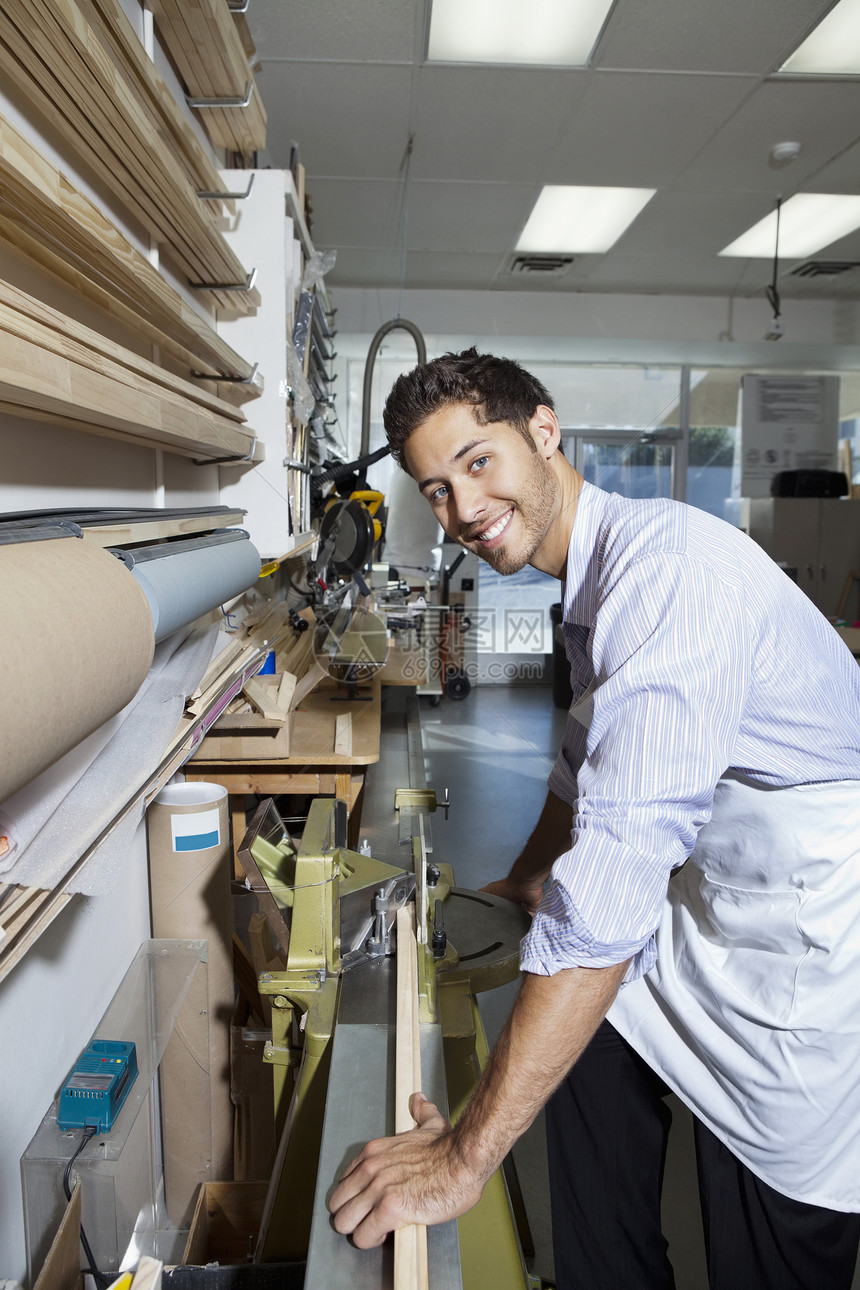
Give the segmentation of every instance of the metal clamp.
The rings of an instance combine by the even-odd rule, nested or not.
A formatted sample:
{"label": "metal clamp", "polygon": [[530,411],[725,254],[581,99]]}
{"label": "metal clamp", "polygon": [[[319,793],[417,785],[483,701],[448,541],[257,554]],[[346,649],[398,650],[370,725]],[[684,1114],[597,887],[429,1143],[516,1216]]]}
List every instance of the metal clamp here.
{"label": "metal clamp", "polygon": [[312,474],[312,468],[304,462],[288,457],[283,459],[283,466],[290,469],[293,469],[304,474]]}
{"label": "metal clamp", "polygon": [[396,788],[394,801],[395,811],[405,807],[425,809],[433,813],[437,807],[437,800],[435,790],[430,789]]}
{"label": "metal clamp", "polygon": [[255,84],[253,80],[246,84],[244,97],[192,97],[186,96],[186,101],[189,107],[198,109],[203,108],[244,108],[249,105],[254,92]]}
{"label": "metal clamp", "polygon": [[218,283],[188,282],[189,287],[196,290],[217,291],[229,291],[241,292],[250,291],[254,284],[258,270],[255,267],[248,275],[244,283]]}
{"label": "metal clamp", "polygon": [[196,194],[198,198],[205,200],[243,200],[249,196],[256,177],[256,172],[251,172],[247,189],[243,192],[213,191],[200,191]]}
{"label": "metal clamp", "polygon": [[245,456],[233,455],[217,458],[191,459],[192,463],[200,466],[218,464],[249,462],[253,460],[257,444],[257,436],[254,436],[251,449]]}

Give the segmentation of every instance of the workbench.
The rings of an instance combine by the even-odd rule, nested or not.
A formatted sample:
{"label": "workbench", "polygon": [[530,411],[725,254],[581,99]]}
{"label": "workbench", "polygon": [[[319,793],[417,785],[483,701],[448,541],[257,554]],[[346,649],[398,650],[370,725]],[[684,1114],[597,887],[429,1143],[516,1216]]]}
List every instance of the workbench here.
{"label": "workbench", "polygon": [[[221,760],[195,754],[184,767],[187,780],[215,783],[226,788],[229,795],[234,841],[238,845],[245,831],[244,795],[275,796],[286,794],[336,797],[348,803],[351,826],[350,843],[354,844],[360,817],[358,806],[363,788],[365,767],[380,760],[380,709],[381,681],[376,675],[368,686],[358,690],[358,697],[350,698],[344,686],[325,681],[308,695],[295,712],[290,737],[290,755],[283,757],[270,757],[262,753],[251,759]],[[335,752],[337,717],[351,713],[352,749],[350,753]]]}

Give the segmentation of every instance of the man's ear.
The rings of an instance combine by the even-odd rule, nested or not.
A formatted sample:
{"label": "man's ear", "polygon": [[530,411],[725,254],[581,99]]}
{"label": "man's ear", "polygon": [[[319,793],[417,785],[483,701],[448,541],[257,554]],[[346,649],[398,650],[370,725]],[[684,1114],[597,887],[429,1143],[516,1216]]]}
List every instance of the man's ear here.
{"label": "man's ear", "polygon": [[529,423],[529,429],[540,451],[548,461],[559,447],[561,442],[561,434],[558,419],[554,411],[545,405],[538,405]]}

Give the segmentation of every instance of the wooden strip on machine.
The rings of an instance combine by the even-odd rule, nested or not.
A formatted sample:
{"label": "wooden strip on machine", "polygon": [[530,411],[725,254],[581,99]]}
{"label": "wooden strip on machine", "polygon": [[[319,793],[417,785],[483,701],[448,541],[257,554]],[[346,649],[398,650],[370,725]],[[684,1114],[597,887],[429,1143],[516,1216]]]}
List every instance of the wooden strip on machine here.
{"label": "wooden strip on machine", "polygon": [[[397,999],[395,1053],[395,1133],[409,1132],[415,1127],[409,1108],[409,1099],[412,1093],[421,1089],[421,1075],[417,956],[417,947],[414,924],[414,905],[410,903],[399,908],[396,917],[397,953]],[[394,1232],[394,1290],[428,1290],[427,1230],[425,1225],[412,1224]]]}

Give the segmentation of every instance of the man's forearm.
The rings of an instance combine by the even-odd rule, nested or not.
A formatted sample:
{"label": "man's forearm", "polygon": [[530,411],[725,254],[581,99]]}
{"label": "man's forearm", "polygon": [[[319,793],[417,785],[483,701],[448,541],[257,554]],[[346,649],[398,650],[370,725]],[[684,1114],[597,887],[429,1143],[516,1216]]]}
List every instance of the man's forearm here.
{"label": "man's forearm", "polygon": [[510,877],[520,881],[532,880],[544,882],[548,876],[555,859],[570,847],[572,816],[572,807],[550,791],[535,828],[511,870]]}
{"label": "man's forearm", "polygon": [[513,1012],[488,1062],[478,1088],[454,1130],[458,1154],[464,1165],[487,1179],[542,1108],[586,1046],[611,1005],[627,969],[627,962],[602,969],[572,968],[548,977],[526,974]]}

